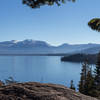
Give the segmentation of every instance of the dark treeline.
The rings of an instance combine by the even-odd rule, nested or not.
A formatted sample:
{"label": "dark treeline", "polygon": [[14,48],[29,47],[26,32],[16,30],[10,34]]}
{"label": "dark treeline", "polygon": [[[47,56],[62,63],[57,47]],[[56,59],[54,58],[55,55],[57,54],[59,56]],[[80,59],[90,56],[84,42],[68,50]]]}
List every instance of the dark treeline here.
{"label": "dark treeline", "polygon": [[95,63],[95,68],[93,71],[91,65],[89,65],[88,60],[84,61],[84,63],[82,65],[81,75],[79,83],[79,92],[83,93],[83,94],[91,96],[96,97],[100,99],[100,53],[98,53],[97,58],[96,65]]}
{"label": "dark treeline", "polygon": [[[82,64],[82,67],[80,75],[81,75],[80,78],[79,84],[78,85],[78,89],[80,93],[90,96],[95,97],[99,99],[100,99],[100,52],[96,55],[95,60],[94,68],[92,70],[92,66],[93,65],[89,64],[89,59],[84,59],[84,61]],[[71,80],[70,87],[71,89],[75,90],[75,87],[73,83],[73,80]],[[76,54],[77,58],[79,55],[79,59],[81,55],[84,56],[83,54]],[[93,56],[92,58],[94,59]],[[81,59],[82,60],[83,62],[83,59]],[[75,55],[74,56],[75,58]]]}
{"label": "dark treeline", "polygon": [[97,54],[72,54],[74,55],[66,56],[61,58],[61,61],[65,61],[76,62],[83,62],[87,59],[89,64],[96,64],[97,56]]}

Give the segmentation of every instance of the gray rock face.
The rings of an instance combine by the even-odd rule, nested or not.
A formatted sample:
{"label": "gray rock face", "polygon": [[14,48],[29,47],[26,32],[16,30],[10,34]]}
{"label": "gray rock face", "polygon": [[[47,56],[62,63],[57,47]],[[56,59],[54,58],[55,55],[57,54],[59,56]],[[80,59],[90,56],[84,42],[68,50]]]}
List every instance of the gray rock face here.
{"label": "gray rock face", "polygon": [[93,97],[86,96],[80,93],[76,92],[75,91],[68,88],[62,85],[50,84],[44,84],[33,82],[30,82],[26,83],[18,83],[5,86],[0,87],[0,100],[98,100],[95,98],[91,98]]}

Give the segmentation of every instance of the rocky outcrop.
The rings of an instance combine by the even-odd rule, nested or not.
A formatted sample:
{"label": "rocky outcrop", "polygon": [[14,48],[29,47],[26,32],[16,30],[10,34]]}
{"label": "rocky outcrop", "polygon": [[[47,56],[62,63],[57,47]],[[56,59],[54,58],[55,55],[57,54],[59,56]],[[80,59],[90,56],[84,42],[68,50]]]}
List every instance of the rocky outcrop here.
{"label": "rocky outcrop", "polygon": [[86,96],[80,93],[76,92],[75,91],[68,88],[62,85],[50,84],[43,84],[35,82],[29,82],[27,83],[17,83],[5,86],[1,86],[0,89],[0,100],[98,100],[95,98],[91,98],[93,97]]}

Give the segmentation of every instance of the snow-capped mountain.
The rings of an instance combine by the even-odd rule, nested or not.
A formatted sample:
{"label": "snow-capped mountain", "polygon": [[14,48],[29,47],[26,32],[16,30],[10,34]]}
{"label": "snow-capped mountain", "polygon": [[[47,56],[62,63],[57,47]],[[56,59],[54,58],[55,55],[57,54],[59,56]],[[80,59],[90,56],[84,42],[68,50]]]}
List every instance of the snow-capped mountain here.
{"label": "snow-capped mountain", "polygon": [[90,44],[92,43],[86,44],[81,44],[71,45],[66,43],[58,46],[53,46],[49,44],[44,41],[39,41],[27,39],[28,40],[20,41],[15,40],[9,41],[0,42],[0,54],[56,54],[60,53],[58,54],[69,53],[86,53],[91,54],[98,53],[100,49],[100,44]]}
{"label": "snow-capped mountain", "polygon": [[48,47],[47,48],[51,46],[47,43],[43,41],[39,41],[31,40],[23,40],[25,41],[20,41],[11,46],[11,47],[16,48],[32,48],[36,47],[34,48],[39,47],[46,47],[44,48]]}
{"label": "snow-capped mountain", "polygon": [[48,53],[52,52],[51,47],[53,46],[51,46],[47,43],[43,41],[38,41],[32,40],[26,39],[28,40],[21,41],[11,40],[13,41],[8,41],[0,42],[0,54],[37,54],[44,53],[42,54],[47,53]]}
{"label": "snow-capped mountain", "polygon": [[4,47],[15,48],[28,48],[32,47],[30,48],[37,47],[49,47],[50,45],[43,41],[38,41],[32,40],[26,39],[28,40],[20,41],[15,40],[9,41],[0,42],[0,47]]}

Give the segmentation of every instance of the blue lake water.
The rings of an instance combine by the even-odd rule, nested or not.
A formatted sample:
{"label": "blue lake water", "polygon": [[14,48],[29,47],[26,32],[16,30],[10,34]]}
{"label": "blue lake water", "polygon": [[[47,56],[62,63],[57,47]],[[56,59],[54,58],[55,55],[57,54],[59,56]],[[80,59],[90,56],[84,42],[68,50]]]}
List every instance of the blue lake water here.
{"label": "blue lake water", "polygon": [[58,56],[0,56],[0,79],[2,80],[6,79],[11,76],[12,77],[16,80],[22,82],[33,81],[45,83],[51,83],[62,84],[66,86],[69,86],[70,80],[74,80],[75,85],[77,86],[78,82],[80,78],[81,64],[77,63],[63,62],[60,61],[60,57]]}

